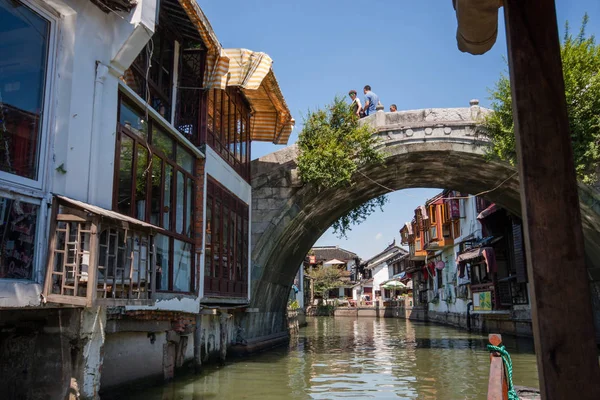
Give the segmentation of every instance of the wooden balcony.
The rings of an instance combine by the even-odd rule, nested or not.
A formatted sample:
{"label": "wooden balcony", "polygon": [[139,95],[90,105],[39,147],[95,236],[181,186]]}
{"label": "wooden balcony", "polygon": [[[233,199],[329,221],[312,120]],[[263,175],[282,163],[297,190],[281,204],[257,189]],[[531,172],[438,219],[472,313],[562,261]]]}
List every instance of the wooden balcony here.
{"label": "wooden balcony", "polygon": [[156,231],[154,226],[111,211],[60,196],[54,196],[46,278],[44,289],[44,296],[48,302],[87,307],[97,306],[154,305],[152,297],[155,287],[155,254],[153,240]]}

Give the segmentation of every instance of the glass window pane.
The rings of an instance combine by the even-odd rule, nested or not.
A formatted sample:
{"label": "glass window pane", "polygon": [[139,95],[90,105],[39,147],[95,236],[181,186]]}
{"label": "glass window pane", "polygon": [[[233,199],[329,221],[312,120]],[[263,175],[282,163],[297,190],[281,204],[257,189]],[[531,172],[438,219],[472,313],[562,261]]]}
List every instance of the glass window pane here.
{"label": "glass window pane", "polygon": [[248,218],[248,212],[247,207],[244,211],[244,220],[243,243],[243,249],[242,280],[247,282],[248,276],[247,274],[248,270],[248,240],[249,232],[248,227],[249,229]]}
{"label": "glass window pane", "polygon": [[236,272],[236,280],[241,281],[243,277],[242,271],[243,255],[244,254],[243,247],[243,225],[242,218],[240,214],[237,215],[236,230],[237,243]]}
{"label": "glass window pane", "polygon": [[222,99],[221,94],[222,96],[222,90],[215,90],[215,103],[214,126],[214,135],[216,139],[221,140],[221,111]]}
{"label": "glass window pane", "polygon": [[236,120],[235,133],[236,131],[235,139],[236,143],[235,144],[235,156],[238,161],[242,161],[241,155],[241,151],[242,129],[242,123],[241,114],[239,108],[238,109],[236,113]]}
{"label": "glass window pane", "polygon": [[139,136],[147,139],[148,123],[143,114],[132,106],[121,100],[119,114],[119,122],[120,124]]}
{"label": "glass window pane", "polygon": [[191,244],[174,239],[173,268],[173,290],[181,292],[190,292],[191,290],[192,253],[192,246]]}
{"label": "glass window pane", "polygon": [[191,237],[192,229],[192,215],[193,195],[192,197],[193,191],[193,184],[192,179],[187,178],[186,199],[186,221],[185,234]]}
{"label": "glass window pane", "polygon": [[148,151],[145,146],[138,145],[137,148],[136,180],[135,184],[136,192],[135,196],[136,206],[136,218],[140,220],[145,220],[147,197],[147,185],[148,163]]}
{"label": "glass window pane", "polygon": [[235,208],[232,208],[230,215],[230,223],[229,254],[229,279],[233,281],[236,267],[236,241],[235,237],[236,231],[236,223]]}
{"label": "glass window pane", "polygon": [[214,218],[214,223],[213,227],[214,233],[213,243],[214,259],[214,277],[217,278],[221,276],[221,251],[221,214],[222,210],[221,206],[222,204],[218,196],[215,200],[215,206],[213,218]]}
{"label": "glass window pane", "polygon": [[229,115],[229,97],[224,90],[222,93],[223,100],[222,105],[222,115],[221,138],[221,142],[223,146],[222,148],[224,152],[227,150],[229,141],[228,140],[229,125],[228,121]]}
{"label": "glass window pane", "polygon": [[183,147],[177,144],[177,164],[185,170],[191,174],[193,174],[194,164],[194,160],[195,160],[194,156]]}
{"label": "glass window pane", "polygon": [[125,135],[121,135],[121,144],[120,149],[118,185],[117,204],[117,211],[126,215],[131,215],[132,209],[132,179],[133,157],[133,147],[134,143],[132,139]]}
{"label": "glass window pane", "polygon": [[206,206],[206,221],[205,244],[205,277],[212,277],[212,271],[213,259],[212,250],[212,214],[213,210],[212,208],[213,200],[211,196],[208,196]]}
{"label": "glass window pane", "polygon": [[36,232],[39,206],[21,201],[0,197],[0,279],[32,279],[33,275],[36,237]]}
{"label": "glass window pane", "polygon": [[155,155],[152,158],[152,174],[151,181],[152,185],[151,190],[151,199],[150,222],[155,225],[160,226],[161,217],[162,211],[161,212],[162,182],[162,172],[163,164],[162,159]]}
{"label": "glass window pane", "polygon": [[163,235],[156,235],[155,238],[156,260],[156,290],[169,290],[169,278],[170,264],[169,260],[170,254],[170,238]]}
{"label": "glass window pane", "polygon": [[44,96],[50,23],[20,2],[16,0],[0,2],[0,145],[0,170],[30,179],[37,179],[42,123],[43,104]]}
{"label": "glass window pane", "polygon": [[208,93],[207,98],[208,99],[207,104],[207,129],[210,135],[214,132],[214,107],[215,103],[214,99],[215,93],[215,88]]}
{"label": "glass window pane", "polygon": [[223,212],[222,216],[223,222],[223,233],[222,262],[222,274],[223,278],[228,279],[229,277],[229,264],[231,261],[230,257],[229,242],[229,222],[230,224],[229,215],[229,208],[225,204],[227,204],[225,201],[223,208]]}
{"label": "glass window pane", "polygon": [[234,102],[232,101],[233,97],[231,97],[230,102],[228,118],[229,128],[229,135],[228,139],[230,156],[232,162],[235,154],[236,131],[236,108]]}
{"label": "glass window pane", "polygon": [[240,154],[241,162],[244,163],[246,162],[246,155],[247,149],[246,142],[248,133],[247,130],[248,126],[247,121],[244,117],[241,122],[241,128],[242,132],[241,133]]}
{"label": "glass window pane", "polygon": [[165,180],[163,196],[164,202],[163,210],[162,227],[170,231],[171,227],[170,219],[171,217],[171,209],[173,177],[173,168],[170,164],[165,164]]}
{"label": "glass window pane", "polygon": [[184,185],[185,179],[183,173],[178,171],[177,174],[176,205],[176,212],[175,216],[176,220],[176,225],[175,229],[177,233],[184,234],[184,189],[185,189]]}
{"label": "glass window pane", "polygon": [[156,125],[154,122],[152,132],[152,146],[165,155],[170,160],[174,161],[174,146],[175,142],[173,138],[167,133],[158,127]]}

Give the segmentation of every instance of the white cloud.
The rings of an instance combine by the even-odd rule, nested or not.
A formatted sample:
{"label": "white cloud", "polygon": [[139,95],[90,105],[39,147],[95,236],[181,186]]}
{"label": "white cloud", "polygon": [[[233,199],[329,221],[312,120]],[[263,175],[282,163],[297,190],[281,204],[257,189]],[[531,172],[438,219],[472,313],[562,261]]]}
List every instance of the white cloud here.
{"label": "white cloud", "polygon": [[383,236],[384,235],[380,232],[381,233],[377,233],[375,237],[375,240],[380,240]]}

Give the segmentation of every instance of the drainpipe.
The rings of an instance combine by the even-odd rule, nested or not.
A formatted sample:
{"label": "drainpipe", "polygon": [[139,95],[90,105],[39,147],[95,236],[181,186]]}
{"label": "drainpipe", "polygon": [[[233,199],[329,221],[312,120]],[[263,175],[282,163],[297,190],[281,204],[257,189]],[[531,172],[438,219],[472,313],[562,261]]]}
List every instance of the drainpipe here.
{"label": "drainpipe", "polygon": [[89,155],[87,192],[87,203],[94,204],[96,199],[94,198],[93,193],[94,188],[91,183],[97,181],[96,177],[97,163],[97,149],[99,136],[101,135],[102,114],[104,83],[109,73],[109,68],[105,65],[97,61],[96,66],[96,73],[94,85],[94,89],[92,109],[92,120],[90,144]]}
{"label": "drainpipe", "polygon": [[471,329],[470,310],[473,305],[473,302],[471,301],[470,300],[467,304],[467,329],[470,333]]}

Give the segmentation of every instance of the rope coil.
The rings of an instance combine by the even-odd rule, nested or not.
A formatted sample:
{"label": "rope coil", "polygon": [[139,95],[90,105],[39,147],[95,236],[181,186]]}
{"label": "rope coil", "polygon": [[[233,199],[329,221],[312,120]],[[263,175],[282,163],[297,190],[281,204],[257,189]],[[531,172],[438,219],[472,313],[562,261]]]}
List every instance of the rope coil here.
{"label": "rope coil", "polygon": [[504,345],[497,346],[488,343],[487,347],[490,352],[497,352],[500,354],[507,373],[508,393],[508,400],[519,400],[518,394],[514,388],[513,383],[513,371],[512,360],[509,354]]}

